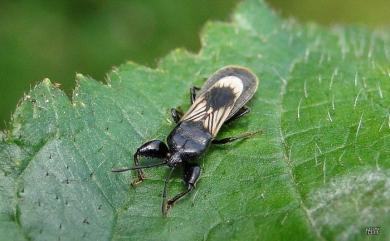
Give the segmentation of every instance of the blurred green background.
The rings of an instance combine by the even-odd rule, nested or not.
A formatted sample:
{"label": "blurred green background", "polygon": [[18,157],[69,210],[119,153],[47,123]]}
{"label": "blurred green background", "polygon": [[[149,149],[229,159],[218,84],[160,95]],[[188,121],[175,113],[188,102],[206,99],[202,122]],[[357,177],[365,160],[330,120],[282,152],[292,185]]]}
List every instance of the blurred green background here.
{"label": "blurred green background", "polygon": [[[61,1],[39,0],[35,1],[21,0],[1,0],[0,8],[0,129],[4,128],[10,120],[10,116],[18,101],[31,87],[47,76],[54,82],[60,83],[68,94],[74,86],[74,77],[76,72],[87,74],[103,82],[105,74],[114,66],[129,60],[154,67],[159,59],[173,49],[179,47],[184,47],[196,53],[200,47],[199,33],[206,20],[227,20],[239,0],[119,0],[114,1],[102,0],[71,0]],[[390,25],[390,4],[389,0],[374,0],[370,1],[356,0],[267,0],[273,7],[284,16],[293,16],[303,21],[315,21],[322,24],[345,23],[362,24],[370,26]]]}

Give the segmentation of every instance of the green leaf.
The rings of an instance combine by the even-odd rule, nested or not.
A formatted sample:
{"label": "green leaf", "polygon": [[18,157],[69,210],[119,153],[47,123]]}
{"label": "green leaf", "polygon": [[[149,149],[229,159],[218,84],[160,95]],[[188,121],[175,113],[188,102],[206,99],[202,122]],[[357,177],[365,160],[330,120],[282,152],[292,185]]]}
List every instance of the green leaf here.
{"label": "green leaf", "polygon": [[[346,27],[324,28],[314,25],[299,25],[290,20],[282,20],[260,0],[246,0],[238,7],[230,23],[209,23],[202,34],[203,49],[196,55],[178,50],[165,57],[155,70],[129,63],[123,65],[108,74],[106,85],[77,74],[77,87],[70,99],[47,79],[38,85],[20,102],[13,116],[12,127],[1,135],[0,152],[0,240],[271,240],[367,240],[366,227],[381,227],[378,240],[389,240],[390,208],[390,134],[390,38],[389,31]],[[260,77],[260,88],[250,104],[251,113],[223,129],[219,137],[235,135],[242,132],[262,129],[264,133],[249,139],[221,147],[212,146],[202,161],[202,175],[194,192],[179,202],[164,219],[161,214],[161,194],[166,168],[147,169],[147,180],[134,190],[130,185],[135,173],[115,174],[110,172],[111,168],[132,165],[132,155],[138,146],[150,139],[165,139],[174,125],[170,119],[169,109],[176,106],[189,107],[189,86],[202,84],[207,77],[223,65],[243,65],[253,70]],[[179,174],[170,183],[170,196],[183,188]]]}

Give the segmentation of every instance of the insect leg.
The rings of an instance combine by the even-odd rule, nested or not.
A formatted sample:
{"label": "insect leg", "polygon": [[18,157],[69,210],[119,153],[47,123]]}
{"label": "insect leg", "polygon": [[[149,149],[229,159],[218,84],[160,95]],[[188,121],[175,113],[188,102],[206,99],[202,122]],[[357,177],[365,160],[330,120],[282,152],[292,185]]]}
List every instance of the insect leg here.
{"label": "insect leg", "polygon": [[233,137],[224,138],[219,140],[214,140],[213,139],[212,144],[224,144],[232,142],[237,140],[249,138],[258,133],[262,132],[261,129],[260,131],[250,132],[243,133],[237,136]]}
{"label": "insect leg", "polygon": [[183,115],[183,112],[175,108],[173,108],[171,110],[171,114],[172,118],[176,124],[177,123],[178,123]]}
{"label": "insect leg", "polygon": [[176,202],[190,192],[195,188],[195,185],[200,175],[201,171],[201,170],[200,166],[196,164],[197,165],[186,164],[184,168],[184,178],[183,178],[187,186],[186,190],[178,194],[172,198],[168,200],[167,205],[167,209],[171,208],[175,203]]}
{"label": "insect leg", "polygon": [[244,106],[236,112],[232,117],[225,122],[226,123],[224,124],[229,123],[240,118],[241,117],[249,113],[252,110],[249,107],[245,106]]}
{"label": "insect leg", "polygon": [[198,90],[199,92],[200,88],[198,87],[192,86],[190,89],[190,98],[191,104],[193,104],[196,98],[196,94]]}
{"label": "insect leg", "polygon": [[163,192],[162,198],[163,196],[162,206],[162,210],[163,216],[166,216],[167,213],[169,208],[167,204],[167,193],[169,181],[172,175],[175,168],[173,167],[172,167],[167,177],[166,176]]}
{"label": "insect leg", "polygon": [[[135,166],[140,166],[139,159],[141,157],[159,158],[162,159],[166,157],[168,153],[168,148],[165,143],[159,140],[153,140],[148,142],[147,142],[138,148],[135,154],[134,155],[134,162]],[[133,182],[132,185],[136,185],[140,183],[145,179],[144,172],[140,168],[138,171],[137,169],[138,179]]]}

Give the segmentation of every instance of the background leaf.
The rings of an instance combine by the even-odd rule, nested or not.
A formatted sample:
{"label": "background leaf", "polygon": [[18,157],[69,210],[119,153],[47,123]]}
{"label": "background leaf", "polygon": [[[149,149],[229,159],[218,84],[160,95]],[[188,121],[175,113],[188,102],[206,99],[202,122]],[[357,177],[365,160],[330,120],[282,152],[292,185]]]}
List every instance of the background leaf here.
{"label": "background leaf", "polygon": [[[129,63],[113,70],[107,77],[107,84],[102,84],[82,75],[77,75],[77,86],[71,100],[47,79],[35,87],[21,102],[13,116],[12,128],[2,134],[0,148],[0,238],[6,240],[211,240],[366,240],[365,227],[378,226],[382,228],[378,239],[387,240],[390,235],[386,227],[390,224],[389,137],[390,52],[388,30],[371,31],[354,27],[326,29],[312,25],[304,26],[280,19],[260,1],[247,0],[236,10],[231,23],[211,23],[206,26],[202,36],[203,47],[199,54],[193,55],[181,50],[175,51],[162,60],[155,70]],[[262,129],[265,133],[250,139],[221,147],[211,147],[207,156],[202,161],[203,172],[196,190],[173,208],[166,219],[161,216],[160,204],[165,169],[147,170],[148,180],[134,190],[129,184],[135,174],[112,174],[110,168],[131,165],[132,152],[143,142],[154,138],[164,139],[174,126],[169,116],[169,108],[177,106],[188,108],[189,97],[188,90],[191,85],[201,85],[208,76],[221,67],[230,64],[242,65],[252,69],[261,78],[259,90],[250,104],[251,114],[223,129],[220,137],[233,135],[250,130]],[[171,196],[182,188],[179,173],[171,183]]]}

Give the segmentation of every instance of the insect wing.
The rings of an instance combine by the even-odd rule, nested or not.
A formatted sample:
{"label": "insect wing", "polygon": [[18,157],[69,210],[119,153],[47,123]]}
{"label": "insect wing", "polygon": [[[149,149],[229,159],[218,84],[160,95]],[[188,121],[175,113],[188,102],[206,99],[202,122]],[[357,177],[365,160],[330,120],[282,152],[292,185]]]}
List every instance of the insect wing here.
{"label": "insect wing", "polygon": [[207,80],[205,84],[199,92],[193,104],[188,111],[183,117],[181,121],[185,121],[202,122],[203,126],[215,137],[224,122],[233,116],[255,93],[258,85],[258,81],[255,75],[245,68],[232,66],[228,66],[219,70]]}

